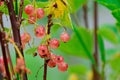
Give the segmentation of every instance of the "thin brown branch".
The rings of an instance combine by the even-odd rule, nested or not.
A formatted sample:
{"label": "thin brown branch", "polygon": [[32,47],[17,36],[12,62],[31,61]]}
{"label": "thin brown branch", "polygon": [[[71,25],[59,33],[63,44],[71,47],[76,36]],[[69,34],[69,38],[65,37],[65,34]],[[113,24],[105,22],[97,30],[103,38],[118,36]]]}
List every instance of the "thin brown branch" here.
{"label": "thin brown branch", "polygon": [[[52,19],[52,15],[49,15],[48,18],[48,23],[47,27],[48,27],[47,31],[47,35],[50,35],[51,26],[53,25]],[[44,63],[44,73],[43,80],[47,80],[47,64],[49,60],[46,60],[45,58]],[[49,44],[49,40],[51,39],[48,39],[47,42],[47,44]]]}
{"label": "thin brown branch", "polygon": [[4,63],[7,77],[8,80],[11,80],[11,77],[8,65],[7,55],[6,50],[5,48],[7,43],[6,42],[5,37],[5,33],[0,30],[0,40],[2,52]]}
{"label": "thin brown branch", "polygon": [[99,59],[98,55],[99,57],[98,52],[98,42],[97,44],[98,41],[97,36],[98,22],[98,5],[95,1],[94,4],[94,43],[95,41],[94,46],[95,53],[94,54],[94,58],[96,62],[96,66],[95,66],[93,66],[93,73],[94,77],[93,75],[93,80],[100,80],[100,75],[97,69],[95,68],[97,67],[98,68],[99,63],[98,59]]}
{"label": "thin brown branch", "polygon": [[[19,22],[19,25],[21,25],[22,22],[22,13],[23,13],[24,0],[20,0],[20,8],[19,8],[18,22]],[[20,27],[20,26],[19,26]]]}
{"label": "thin brown branch", "polygon": [[[13,1],[14,0],[5,0],[6,4],[8,8],[10,18],[12,29],[14,40],[19,49],[23,56],[23,51],[21,42],[20,33],[19,25],[17,21],[16,15],[14,10]],[[24,80],[27,80],[27,74],[24,75]],[[19,57],[18,54],[17,57]],[[17,54],[17,51],[16,52]]]}
{"label": "thin brown branch", "polygon": [[83,13],[84,17],[83,15],[84,19],[85,27],[88,28],[89,28],[88,21],[88,8],[86,3],[83,7]]}

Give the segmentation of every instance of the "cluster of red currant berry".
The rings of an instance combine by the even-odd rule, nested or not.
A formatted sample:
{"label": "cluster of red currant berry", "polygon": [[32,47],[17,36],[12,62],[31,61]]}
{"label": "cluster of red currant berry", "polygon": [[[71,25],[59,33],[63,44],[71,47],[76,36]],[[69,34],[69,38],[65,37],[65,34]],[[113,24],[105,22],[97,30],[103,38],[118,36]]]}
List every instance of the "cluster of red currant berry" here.
{"label": "cluster of red currant berry", "polygon": [[[63,72],[67,70],[68,69],[68,65],[65,61],[64,63],[64,58],[62,56],[58,56],[52,53],[51,53],[50,49],[56,49],[60,46],[60,42],[59,40],[55,38],[51,39],[49,39],[51,38],[47,39],[45,43],[43,43],[40,45],[39,45],[37,50],[39,54],[40,57],[45,59],[46,60],[47,60],[46,64],[50,67],[52,68],[57,66],[56,65],[58,66],[58,70]],[[29,16],[28,19],[29,17],[28,22],[31,24],[35,24],[36,20],[36,19],[40,19],[44,17],[44,10],[41,8],[35,8],[31,5],[27,5],[24,10],[27,15]],[[46,30],[44,26],[40,25],[37,25],[35,28],[34,32],[36,37],[39,38],[43,38],[44,36],[48,36],[48,34],[46,34]],[[24,33],[21,37],[21,39],[23,47],[25,47],[25,44],[29,42],[31,38],[32,37],[28,34],[30,33]],[[60,40],[65,43],[69,41],[70,39],[70,38],[69,34],[65,31],[60,35]]]}
{"label": "cluster of red currant berry", "polygon": [[[58,39],[54,38],[50,40],[49,41],[49,45],[45,45],[43,44],[38,47],[38,52],[41,58],[43,58],[48,59],[48,63],[47,61],[48,66],[52,68],[55,67],[56,67],[57,64],[58,66],[58,70],[63,72],[67,70],[68,66],[68,64],[64,62],[64,58],[62,56],[58,56],[50,52],[49,48],[53,49],[57,49],[60,45],[60,43]],[[61,41],[66,42],[68,42],[70,38],[69,34],[67,32],[63,32],[60,36]]]}
{"label": "cluster of red currant berry", "polygon": [[26,14],[27,14],[29,18],[28,21],[30,24],[34,24],[38,18],[39,19],[40,19],[44,17],[44,10],[41,8],[34,8],[34,6],[29,4],[29,5],[26,6],[24,10]]}
{"label": "cluster of red currant berry", "polygon": [[30,70],[25,67],[25,63],[23,58],[17,58],[17,63],[15,69],[16,74],[17,73],[22,73],[20,72],[25,73],[30,73]]}

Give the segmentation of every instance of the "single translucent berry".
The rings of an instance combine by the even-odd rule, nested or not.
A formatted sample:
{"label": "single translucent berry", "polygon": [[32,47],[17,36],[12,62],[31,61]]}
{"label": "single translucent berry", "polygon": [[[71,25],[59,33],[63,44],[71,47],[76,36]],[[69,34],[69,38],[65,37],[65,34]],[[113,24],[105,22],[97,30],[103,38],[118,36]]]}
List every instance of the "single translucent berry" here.
{"label": "single translucent berry", "polygon": [[64,62],[64,58],[61,56],[56,56],[56,60],[55,60],[57,64]]}
{"label": "single translucent berry", "polygon": [[64,62],[63,62],[59,64],[58,65],[58,70],[62,72],[63,72],[67,71],[68,67],[68,64]]}
{"label": "single translucent berry", "polygon": [[0,1],[0,5],[1,7],[4,3],[4,1]]}
{"label": "single translucent berry", "polygon": [[52,68],[56,67],[56,62],[54,62],[54,61],[50,59],[47,64],[50,68]]}
{"label": "single translucent berry", "polygon": [[50,59],[54,61],[56,61],[56,57],[57,57],[55,54],[51,53],[50,55]]}
{"label": "single translucent berry", "polygon": [[34,15],[30,15],[28,18],[28,23],[30,24],[34,24],[36,21],[36,16]]}
{"label": "single translucent berry", "polygon": [[49,46],[54,49],[58,48],[60,44],[59,41],[59,39],[58,41],[55,37],[54,39],[50,40]]}
{"label": "single translucent berry", "polygon": [[45,30],[44,26],[39,26],[35,29],[35,33],[36,37],[42,38],[45,34]]}
{"label": "single translucent berry", "polygon": [[60,36],[61,41],[66,42],[68,42],[70,39],[70,37],[68,33],[67,32],[63,32]]}
{"label": "single translucent berry", "polygon": [[41,58],[43,58],[48,57],[49,53],[47,52],[49,52],[47,46],[45,45],[40,45],[38,48],[38,52]]}
{"label": "single translucent berry", "polygon": [[33,6],[29,4],[29,5],[26,6],[24,10],[27,15],[32,15],[34,12],[34,7]]}
{"label": "single translucent berry", "polygon": [[37,18],[40,19],[44,17],[44,10],[42,8],[38,8],[36,11]]}
{"label": "single translucent berry", "polygon": [[23,44],[28,43],[31,39],[31,37],[29,33],[26,32],[21,35],[21,40]]}

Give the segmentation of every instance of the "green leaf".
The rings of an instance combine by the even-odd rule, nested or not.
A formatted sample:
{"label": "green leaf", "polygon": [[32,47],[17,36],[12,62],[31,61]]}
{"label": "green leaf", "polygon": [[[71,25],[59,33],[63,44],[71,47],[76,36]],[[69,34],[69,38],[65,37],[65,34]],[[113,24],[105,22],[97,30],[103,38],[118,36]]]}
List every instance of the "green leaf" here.
{"label": "green leaf", "polygon": [[[87,54],[86,49],[84,49],[83,45],[82,45],[77,36],[75,33],[72,33],[72,35],[70,41],[66,43],[61,42],[60,48],[59,49],[65,53],[71,55],[79,57],[83,57],[86,58],[87,57],[86,54]],[[84,43],[84,44],[87,48],[87,49],[90,53],[91,57],[92,56],[93,48],[93,37],[91,33],[92,32],[89,32],[86,28],[81,27],[77,28],[78,30],[79,36],[80,34],[82,39]]]}
{"label": "green leaf", "polygon": [[100,51],[101,57],[102,62],[105,63],[106,61],[105,53],[105,49],[104,42],[101,36],[101,34],[100,36],[98,32],[98,42]]}
{"label": "green leaf", "polygon": [[87,0],[68,0],[68,4],[70,5],[71,9],[71,13],[75,13],[81,6],[87,2]]}
{"label": "green leaf", "polygon": [[37,3],[37,7],[41,8],[48,7],[46,5],[50,4],[48,3],[50,2],[37,2],[36,5]]}
{"label": "green leaf", "polygon": [[36,52],[37,48],[38,47],[35,47],[31,48],[25,51],[26,54],[34,54]]}
{"label": "green leaf", "polygon": [[109,9],[112,10],[119,8],[120,8],[120,0],[96,0],[96,1],[105,6]]}
{"label": "green leaf", "polygon": [[[79,30],[74,26],[72,26],[74,32],[77,37],[78,41],[79,39],[79,44],[82,45],[85,52],[88,57],[94,65],[96,64],[93,56],[92,55],[92,54],[89,50],[85,44],[85,43],[82,38],[81,34],[79,34]],[[87,38],[87,37],[86,36],[86,38]]]}
{"label": "green leaf", "polygon": [[68,69],[69,73],[76,73],[81,75],[85,75],[88,70],[88,68],[84,65],[72,65],[74,66],[69,66],[69,71]]}
{"label": "green leaf", "polygon": [[120,8],[118,9],[116,9],[112,11],[113,16],[118,20],[119,23],[120,21]]}
{"label": "green leaf", "polygon": [[118,42],[118,38],[116,34],[111,28],[107,27],[103,27],[99,29],[99,34],[104,38],[114,44],[117,44]]}

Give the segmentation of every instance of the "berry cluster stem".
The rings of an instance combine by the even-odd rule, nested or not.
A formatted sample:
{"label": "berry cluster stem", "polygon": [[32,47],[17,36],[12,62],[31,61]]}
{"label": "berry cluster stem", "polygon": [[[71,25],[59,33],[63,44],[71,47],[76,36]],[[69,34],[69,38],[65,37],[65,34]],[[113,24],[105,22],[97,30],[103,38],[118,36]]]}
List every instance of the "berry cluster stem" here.
{"label": "berry cluster stem", "polygon": [[[50,31],[51,27],[53,24],[52,19],[52,15],[50,15],[52,14],[48,15],[48,20],[47,31],[47,35],[50,35]],[[44,62],[44,73],[43,80],[47,80],[47,64],[48,60],[45,59]],[[47,41],[47,44],[49,44],[50,37]]]}

